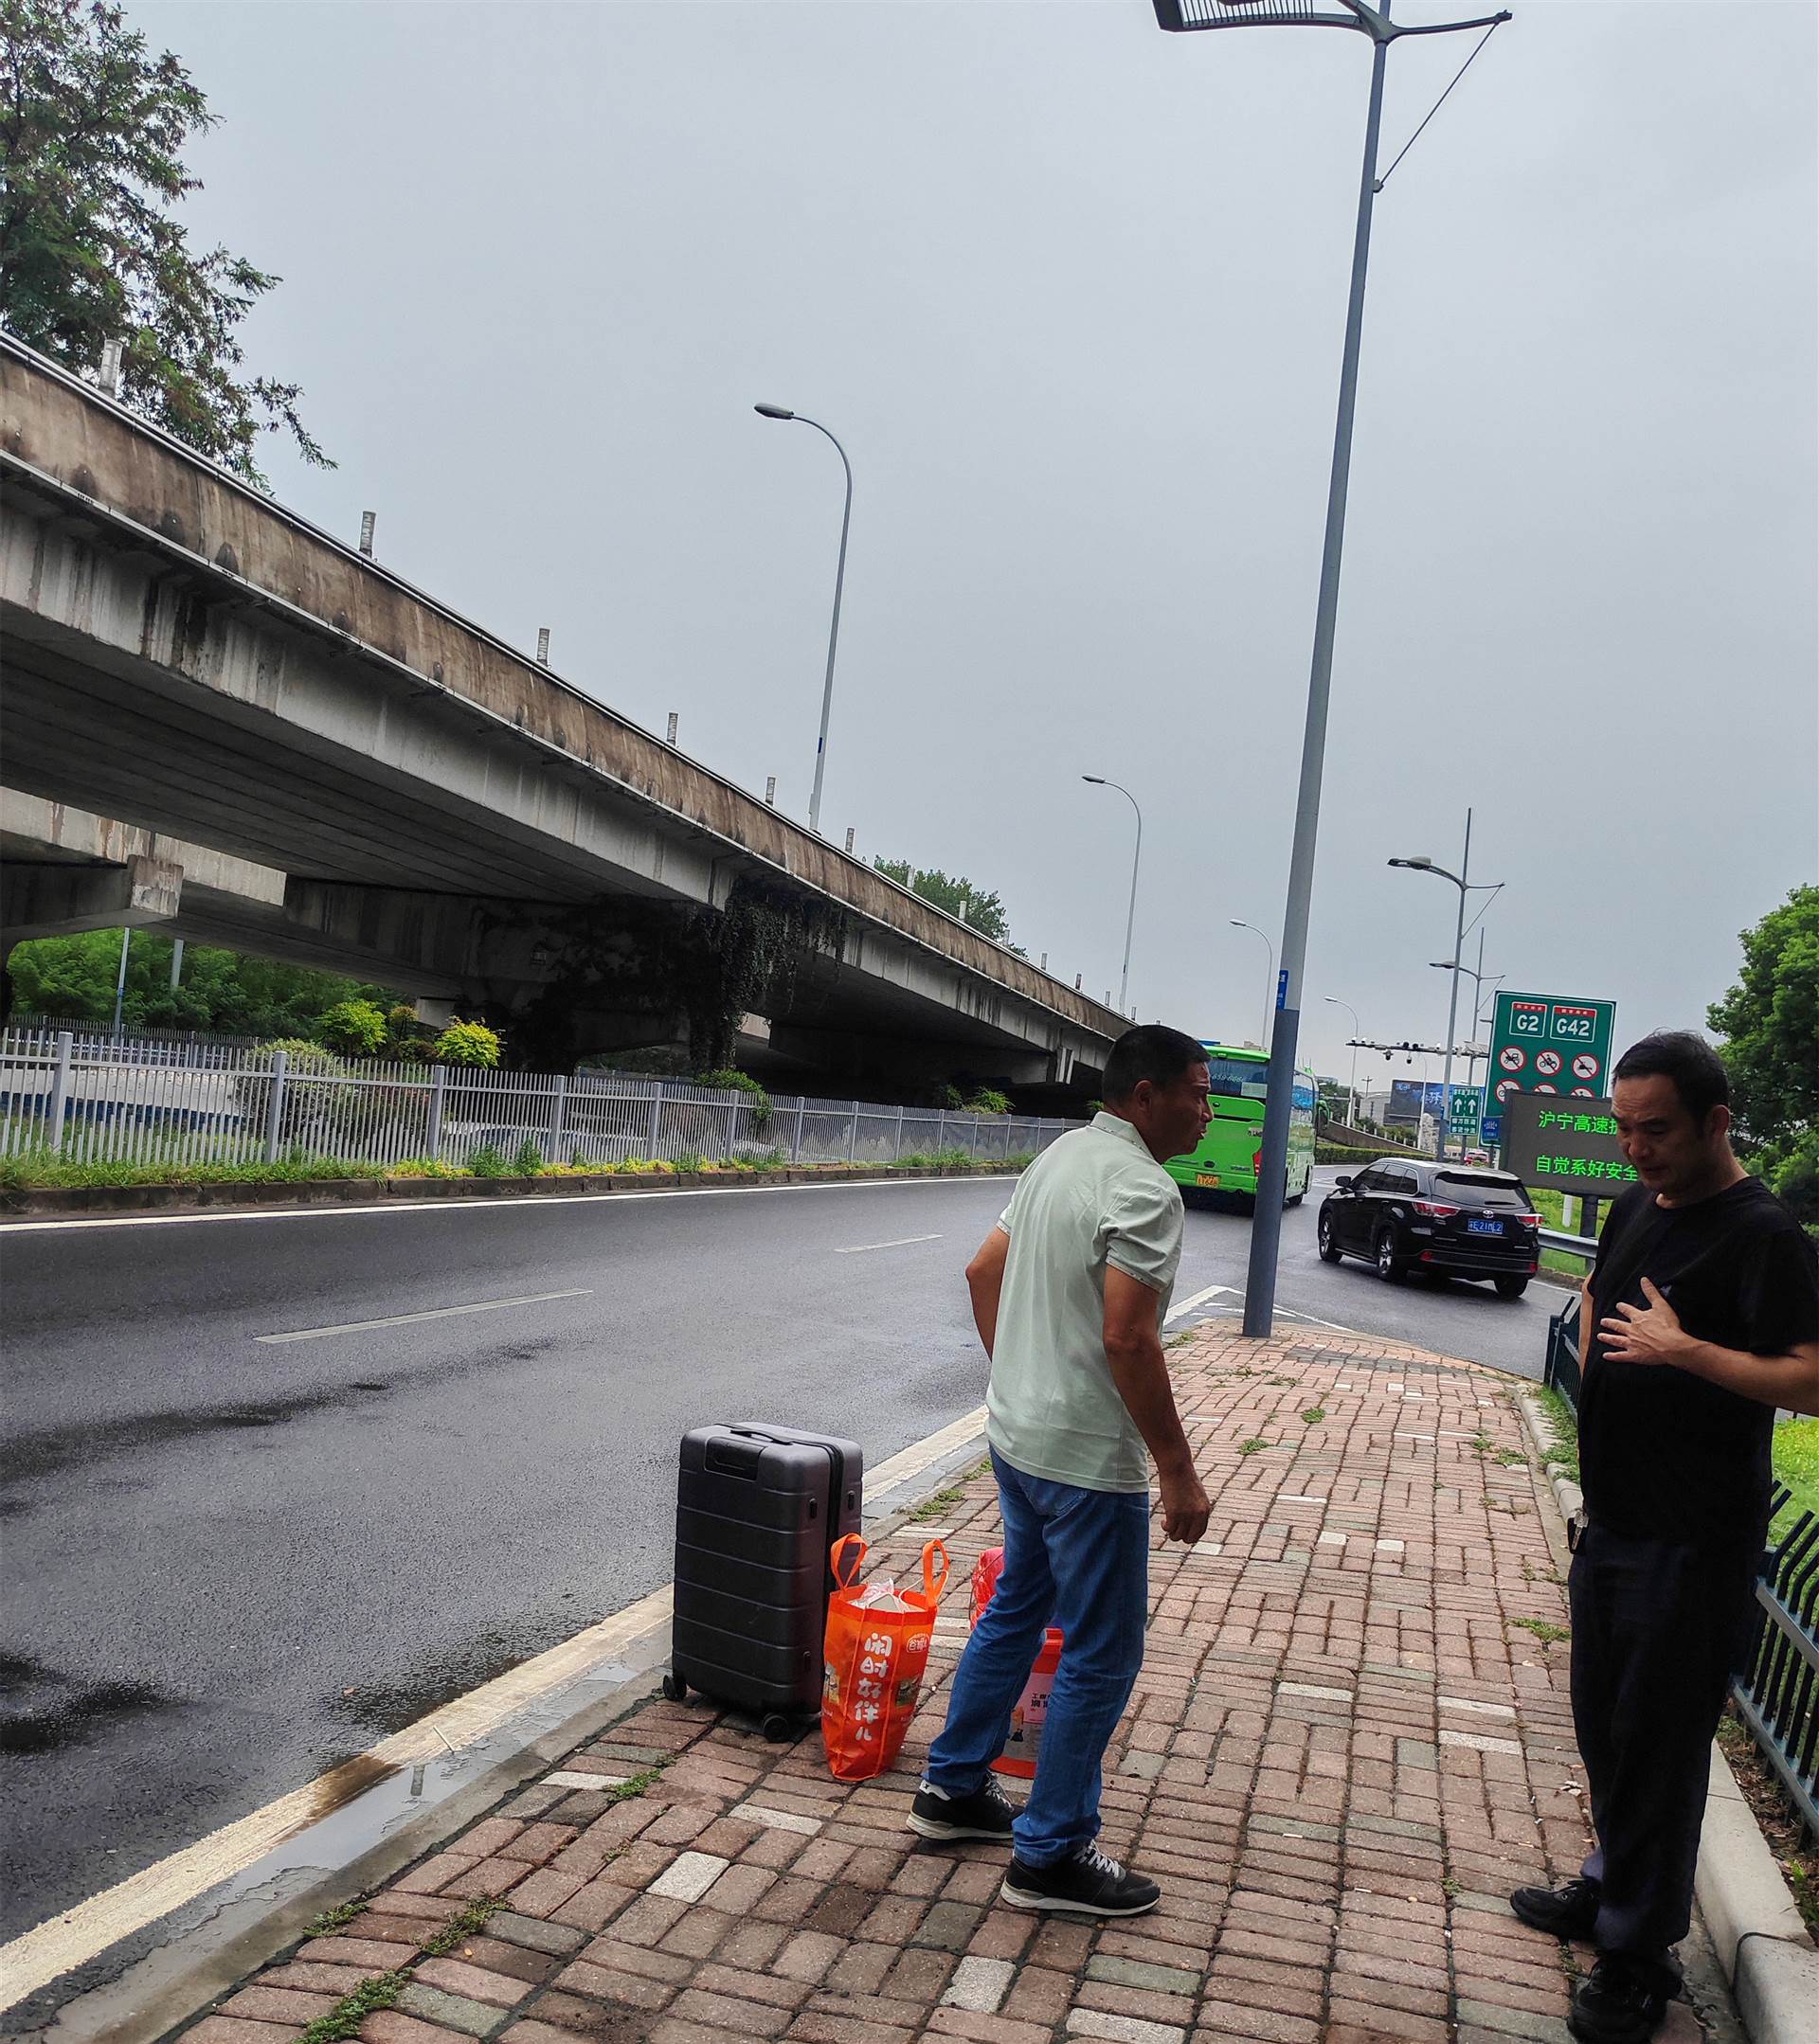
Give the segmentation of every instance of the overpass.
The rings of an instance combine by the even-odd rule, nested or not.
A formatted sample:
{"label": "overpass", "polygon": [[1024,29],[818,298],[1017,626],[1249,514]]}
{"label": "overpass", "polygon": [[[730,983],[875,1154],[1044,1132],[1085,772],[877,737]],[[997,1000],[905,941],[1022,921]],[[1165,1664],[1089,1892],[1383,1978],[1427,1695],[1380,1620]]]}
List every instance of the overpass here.
{"label": "overpass", "polygon": [[819,838],[199,456],[46,359],[0,333],[0,622],[5,656],[5,764],[0,770],[0,940],[129,923],[379,980],[418,997],[423,1013],[481,1013],[511,1025],[528,1062],[670,1044],[705,1057],[736,1028],[741,1062],[846,1088],[910,1085],[954,1075],[1090,1095],[1122,1018]]}

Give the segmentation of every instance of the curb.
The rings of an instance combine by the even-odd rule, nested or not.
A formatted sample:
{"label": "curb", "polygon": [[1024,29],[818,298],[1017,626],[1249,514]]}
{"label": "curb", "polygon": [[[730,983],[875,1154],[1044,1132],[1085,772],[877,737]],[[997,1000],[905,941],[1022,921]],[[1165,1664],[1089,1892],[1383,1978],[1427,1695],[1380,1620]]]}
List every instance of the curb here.
{"label": "curb", "polygon": [[[504,1722],[450,1753],[455,1762],[478,1760],[480,1771],[405,1823],[383,1820],[375,1842],[361,1848],[351,1815],[360,1802],[386,1795],[386,1781],[288,1836],[264,1858],[158,1920],[175,1927],[172,1935],[142,1951],[112,1978],[80,1991],[35,2027],[0,2032],[0,2044],[148,2044],[186,2026],[300,1937],[316,1915],[364,1894],[432,1852],[513,1791],[632,1711],[651,1694],[670,1650],[669,1583],[638,1603],[661,1608],[662,1616],[615,1641],[604,1662],[566,1680]],[[891,1533],[981,1454],[987,1416],[982,1406],[883,1461],[866,1479],[875,1504],[863,1517],[868,1539]],[[463,1697],[431,1715],[438,1720],[461,1711]],[[125,1937],[83,1963],[98,1965]]]}
{"label": "curb", "polygon": [[292,1208],[481,1199],[500,1200],[689,1190],[747,1191],[785,1186],[907,1181],[1004,1175],[1008,1166],[987,1160],[974,1167],[797,1167],[782,1170],[573,1174],[479,1179],[399,1177],[20,1189],[0,1193],[0,1216],[17,1220],[103,1214],[158,1213],[225,1208]]}
{"label": "curb", "polygon": [[[1819,2029],[1819,1955],[1792,1896],[1720,1748],[1714,1742],[1695,1882],[1696,1899],[1752,2044],[1817,2044]],[[1515,1401],[1536,1451],[1544,1456],[1552,1439],[1548,1418],[1530,1391],[1518,1389]],[[1584,1508],[1581,1489],[1542,1463],[1563,1522]]]}

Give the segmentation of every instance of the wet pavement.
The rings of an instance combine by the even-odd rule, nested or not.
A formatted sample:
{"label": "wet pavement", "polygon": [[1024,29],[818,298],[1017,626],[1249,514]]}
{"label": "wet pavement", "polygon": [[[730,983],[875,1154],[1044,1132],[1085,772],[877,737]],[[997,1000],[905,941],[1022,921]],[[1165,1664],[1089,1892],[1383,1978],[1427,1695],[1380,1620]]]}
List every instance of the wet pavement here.
{"label": "wet pavement", "polygon": [[[810,1192],[185,1221],[147,1226],[0,1231],[7,1280],[6,1433],[0,1448],[8,1659],[0,1659],[0,1771],[10,1867],[0,1933],[9,1937],[362,1752],[377,1739],[669,1580],[675,1442],[689,1425],[750,1415],[855,1436],[873,1463],[977,1406],[985,1377],[958,1273],[1004,1200],[1002,1182],[946,1182]],[[1509,1305],[1472,1286],[1390,1289],[1359,1265],[1329,1270],[1312,1254],[1313,1202],[1286,1224],[1281,1300],[1309,1325],[1339,1323],[1538,1374],[1550,1294]],[[1193,1211],[1177,1299],[1220,1284],[1193,1318],[1234,1312],[1250,1231],[1241,1215]],[[506,1300],[496,1310],[359,1327]]]}

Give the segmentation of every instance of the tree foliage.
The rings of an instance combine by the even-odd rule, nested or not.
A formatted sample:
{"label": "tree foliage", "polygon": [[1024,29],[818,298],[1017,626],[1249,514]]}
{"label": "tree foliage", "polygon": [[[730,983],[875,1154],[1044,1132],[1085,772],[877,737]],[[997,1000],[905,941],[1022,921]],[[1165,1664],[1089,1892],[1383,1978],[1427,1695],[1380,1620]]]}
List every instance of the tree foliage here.
{"label": "tree foliage", "polygon": [[999,894],[979,889],[964,876],[949,876],[939,870],[913,869],[910,861],[877,858],[873,861],[875,870],[989,939],[1010,946],[1010,930],[1007,917]]}
{"label": "tree foliage", "polygon": [[1794,888],[1787,900],[1740,935],[1742,964],[1738,982],[1707,1011],[1708,1025],[1724,1039],[1721,1050],[1731,1082],[1734,1110],[1745,1135],[1758,1144],[1777,1143],[1819,1122],[1819,884]]}
{"label": "tree foliage", "polygon": [[1743,957],[1738,981],[1707,1011],[1707,1024],[1724,1039],[1721,1049],[1732,1087],[1732,1103],[1752,1165],[1812,1232],[1819,1236],[1819,885],[1792,889],[1788,899],[1740,936]]}
{"label": "tree foliage", "polygon": [[27,344],[78,370],[97,368],[108,341],[121,344],[121,400],[141,415],[260,487],[268,487],[253,456],[261,433],[287,430],[306,461],[333,467],[297,417],[298,385],[243,373],[239,330],[250,308],[280,279],[223,247],[196,250],[171,211],[199,185],[182,160],[186,142],[216,124],[200,91],[174,53],[152,56],[144,35],[127,27],[121,8],[102,0],[0,0],[0,317]]}
{"label": "tree foliage", "polygon": [[[275,1038],[309,1038],[320,1017],[338,1003],[354,999],[395,1000],[397,995],[333,975],[205,946],[187,946],[179,988],[169,987],[172,944],[170,937],[135,930],[131,942],[122,1015],[125,1026]],[[30,941],[15,946],[8,961],[15,1008],[55,1017],[104,1025],[111,1020],[122,934],[117,929]]]}

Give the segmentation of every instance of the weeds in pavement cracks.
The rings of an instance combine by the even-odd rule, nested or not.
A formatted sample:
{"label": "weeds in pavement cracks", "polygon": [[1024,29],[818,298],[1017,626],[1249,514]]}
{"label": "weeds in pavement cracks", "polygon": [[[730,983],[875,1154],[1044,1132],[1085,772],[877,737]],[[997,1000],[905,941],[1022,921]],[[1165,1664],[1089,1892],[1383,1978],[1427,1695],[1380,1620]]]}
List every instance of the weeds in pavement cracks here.
{"label": "weeds in pavement cracks", "polygon": [[1237,1449],[1240,1456],[1247,1457],[1269,1447],[1272,1443],[1260,1437],[1251,1437],[1241,1442]]}
{"label": "weeds in pavement cracks", "polygon": [[912,1520],[919,1523],[925,1523],[941,1516],[963,1498],[963,1490],[958,1487],[951,1487],[933,1494],[910,1514]]}
{"label": "weeds in pavement cracks", "polygon": [[1308,1425],[1315,1425],[1323,1423],[1326,1416],[1324,1408],[1318,1405],[1305,1408],[1301,1415],[1302,1420]]}
{"label": "weeds in pavement cracks", "polygon": [[1509,1619],[1508,1624],[1531,1632],[1545,1647],[1571,1639],[1570,1630],[1543,1619],[1528,1617]]}
{"label": "weeds in pavement cracks", "polygon": [[1506,1466],[1528,1466],[1528,1459],[1522,1451],[1511,1448],[1499,1451],[1496,1458],[1500,1464]]}
{"label": "weeds in pavement cracks", "polygon": [[[346,2044],[357,2038],[369,2016],[393,2008],[414,1979],[415,1963],[366,1978],[329,2011],[299,2031],[295,2044]],[[437,1958],[450,1954],[484,1927],[494,1912],[505,1907],[502,1897],[477,1896],[420,1947],[423,1958]],[[321,1913],[305,1927],[305,1938],[334,1937],[365,1912],[365,1902],[347,1902]],[[602,1792],[608,1804],[616,1804],[644,1794],[671,1763],[666,1759]]]}
{"label": "weeds in pavement cracks", "polygon": [[353,1901],[341,1904],[319,1914],[305,1927],[303,1934],[306,1939],[323,1938],[335,1934],[365,1910],[364,1902]]}
{"label": "weeds in pavement cracks", "polygon": [[298,2035],[296,2044],[343,2044],[343,2040],[358,2038],[363,2023],[370,2015],[392,2008],[413,1979],[411,1968],[404,1968],[367,1978],[323,2016],[310,2022]]}
{"label": "weeds in pavement cracks", "polygon": [[1580,1480],[1576,1416],[1569,1402],[1555,1389],[1543,1386],[1535,1388],[1533,1394],[1546,1417],[1553,1439],[1542,1457],[1547,1469],[1576,1483]]}

